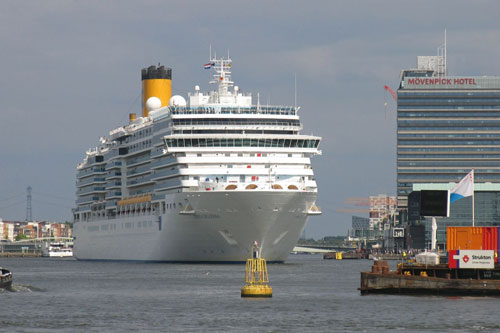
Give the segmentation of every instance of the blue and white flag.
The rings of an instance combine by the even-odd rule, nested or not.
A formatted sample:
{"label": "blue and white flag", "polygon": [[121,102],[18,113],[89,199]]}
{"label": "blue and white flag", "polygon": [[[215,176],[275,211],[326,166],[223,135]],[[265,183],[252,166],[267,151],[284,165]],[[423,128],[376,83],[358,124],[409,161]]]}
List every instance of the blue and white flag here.
{"label": "blue and white flag", "polygon": [[474,187],[474,170],[470,170],[472,171],[464,177],[451,191],[450,194],[450,203],[463,198],[468,197],[473,195]]}

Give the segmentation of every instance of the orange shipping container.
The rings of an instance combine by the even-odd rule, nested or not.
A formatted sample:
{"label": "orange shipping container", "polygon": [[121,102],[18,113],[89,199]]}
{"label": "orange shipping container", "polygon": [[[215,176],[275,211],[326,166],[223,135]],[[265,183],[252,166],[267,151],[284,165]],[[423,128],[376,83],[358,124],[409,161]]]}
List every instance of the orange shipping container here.
{"label": "orange shipping container", "polygon": [[483,227],[447,227],[447,251],[460,249],[465,250],[483,250]]}
{"label": "orange shipping container", "polygon": [[498,249],[498,228],[496,227],[484,227],[483,232],[483,250],[493,250],[497,251]]}

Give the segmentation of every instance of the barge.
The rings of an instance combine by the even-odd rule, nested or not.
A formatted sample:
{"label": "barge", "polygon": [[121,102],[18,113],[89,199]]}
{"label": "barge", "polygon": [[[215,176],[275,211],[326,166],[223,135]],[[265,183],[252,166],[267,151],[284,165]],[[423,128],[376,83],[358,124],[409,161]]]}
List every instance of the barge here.
{"label": "barge", "polygon": [[471,296],[500,296],[500,264],[496,263],[493,269],[478,268],[474,269],[470,269],[450,268],[448,264],[431,264],[399,263],[396,271],[389,271],[387,261],[382,260],[374,261],[371,272],[361,272],[361,285],[359,289],[362,295],[373,294],[402,294],[425,295]]}

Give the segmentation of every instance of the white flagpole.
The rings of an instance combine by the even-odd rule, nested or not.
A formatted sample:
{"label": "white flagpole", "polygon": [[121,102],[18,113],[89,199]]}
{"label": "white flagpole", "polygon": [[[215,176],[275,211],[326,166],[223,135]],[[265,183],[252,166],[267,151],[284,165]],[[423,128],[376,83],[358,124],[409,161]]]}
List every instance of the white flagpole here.
{"label": "white flagpole", "polygon": [[475,219],[474,204],[475,200],[474,202],[474,170],[473,168],[471,172],[472,178],[472,224],[473,228],[475,224]]}
{"label": "white flagpole", "polygon": [[437,225],[436,218],[434,217],[432,217],[432,221],[431,230],[432,231],[431,236],[432,234],[431,241],[431,251],[436,252],[437,231]]}

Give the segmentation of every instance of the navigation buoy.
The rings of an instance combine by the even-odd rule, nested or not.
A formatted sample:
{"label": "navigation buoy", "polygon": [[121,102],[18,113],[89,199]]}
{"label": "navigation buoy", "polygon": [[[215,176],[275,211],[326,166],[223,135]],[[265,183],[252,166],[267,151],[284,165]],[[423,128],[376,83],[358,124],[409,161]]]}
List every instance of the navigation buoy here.
{"label": "navigation buoy", "polygon": [[266,260],[260,257],[261,251],[256,240],[252,249],[252,257],[246,260],[245,279],[246,284],[241,289],[241,297],[272,297],[272,288],[268,284],[269,280],[268,275]]}

